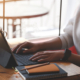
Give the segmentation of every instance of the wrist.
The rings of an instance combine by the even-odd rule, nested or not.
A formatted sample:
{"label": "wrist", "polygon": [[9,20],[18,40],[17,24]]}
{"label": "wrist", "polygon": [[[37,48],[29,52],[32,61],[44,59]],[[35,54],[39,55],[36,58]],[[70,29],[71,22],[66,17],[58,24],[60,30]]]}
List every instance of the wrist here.
{"label": "wrist", "polygon": [[59,59],[61,60],[64,56],[64,51],[62,50],[60,51],[59,52]]}
{"label": "wrist", "polygon": [[36,50],[38,51],[42,51],[43,49],[43,44],[41,43],[37,43],[35,44],[36,46]]}
{"label": "wrist", "polygon": [[47,49],[45,49],[45,45],[42,41],[42,43],[38,43],[37,45],[38,51],[42,51]]}
{"label": "wrist", "polygon": [[64,53],[64,57],[61,59],[64,61],[68,60],[68,59],[71,55],[71,51],[69,49],[65,49]]}

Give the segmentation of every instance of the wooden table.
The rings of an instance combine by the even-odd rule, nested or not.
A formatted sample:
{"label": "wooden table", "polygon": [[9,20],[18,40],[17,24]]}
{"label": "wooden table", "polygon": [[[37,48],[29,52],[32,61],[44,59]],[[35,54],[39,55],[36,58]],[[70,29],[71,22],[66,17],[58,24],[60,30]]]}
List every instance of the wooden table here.
{"label": "wooden table", "polygon": [[[20,2],[11,2],[5,3],[5,18],[8,19],[16,19],[20,18],[18,19],[25,18],[31,18],[43,16],[49,13],[49,10],[47,8],[43,7],[36,5],[38,6],[34,5],[30,5],[26,4],[27,3],[23,1],[22,3]],[[4,4],[0,4],[0,18],[3,18],[3,7],[2,9],[3,5]]]}
{"label": "wooden table", "polygon": [[[5,2],[9,2],[16,1],[23,1],[21,0],[5,0]],[[3,3],[3,0],[0,0],[0,3]],[[26,0],[24,0],[24,1],[25,1]]]}
{"label": "wooden table", "polygon": [[[68,73],[68,76],[63,78],[49,79],[45,79],[48,80],[72,80],[70,79],[75,80],[80,80],[80,67],[77,66],[71,63],[65,62],[56,62],[58,65]],[[6,69],[1,66],[0,67],[0,72],[7,72],[5,73],[0,73],[0,80],[23,80],[21,76],[16,72],[12,69]]]}

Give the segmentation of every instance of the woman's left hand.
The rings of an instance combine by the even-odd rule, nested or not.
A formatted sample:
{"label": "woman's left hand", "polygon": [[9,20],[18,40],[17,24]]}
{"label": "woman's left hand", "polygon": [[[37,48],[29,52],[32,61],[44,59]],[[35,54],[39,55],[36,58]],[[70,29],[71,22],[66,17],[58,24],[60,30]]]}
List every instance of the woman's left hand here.
{"label": "woman's left hand", "polygon": [[43,62],[47,62],[58,61],[63,58],[64,54],[64,51],[60,50],[58,51],[44,51],[38,52],[31,57],[30,60],[34,61]]}

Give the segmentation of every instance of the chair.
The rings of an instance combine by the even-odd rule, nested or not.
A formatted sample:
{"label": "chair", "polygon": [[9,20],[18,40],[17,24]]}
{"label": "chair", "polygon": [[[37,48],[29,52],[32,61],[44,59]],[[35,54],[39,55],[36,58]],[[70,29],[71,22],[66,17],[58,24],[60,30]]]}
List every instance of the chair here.
{"label": "chair", "polygon": [[75,46],[73,46],[70,48],[68,49],[72,51],[72,53],[77,54],[77,52]]}

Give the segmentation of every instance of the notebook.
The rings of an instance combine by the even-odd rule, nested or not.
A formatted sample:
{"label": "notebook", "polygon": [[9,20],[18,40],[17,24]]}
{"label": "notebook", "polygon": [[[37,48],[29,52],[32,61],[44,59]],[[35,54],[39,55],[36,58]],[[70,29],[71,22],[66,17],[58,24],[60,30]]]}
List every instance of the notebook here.
{"label": "notebook", "polygon": [[[59,72],[59,68],[54,64],[49,64],[45,65],[42,66],[38,67],[37,67],[30,69],[26,70],[28,74],[43,73],[54,72]],[[25,66],[25,68],[27,68],[35,66],[36,65],[33,65],[29,66]],[[40,64],[35,64],[38,65]]]}
{"label": "notebook", "polygon": [[[43,72],[43,73],[42,72],[41,73],[38,72],[38,73],[29,74],[26,70],[21,71],[21,69],[25,68],[25,66],[17,66],[15,69],[19,71],[19,74],[21,75],[24,80],[40,80],[40,79],[48,79],[49,78],[50,79],[50,78],[66,77],[67,76],[67,72],[64,71],[62,68],[59,67],[56,63],[53,64],[53,63],[49,67],[53,65],[54,66],[53,69],[54,71],[51,72],[45,72],[45,73]],[[48,67],[47,68],[48,69]],[[54,69],[54,68],[56,68]],[[49,70],[51,70],[49,69]],[[55,70],[55,69],[57,69]],[[56,66],[56,67],[55,67]],[[36,72],[36,71],[35,72]]]}

